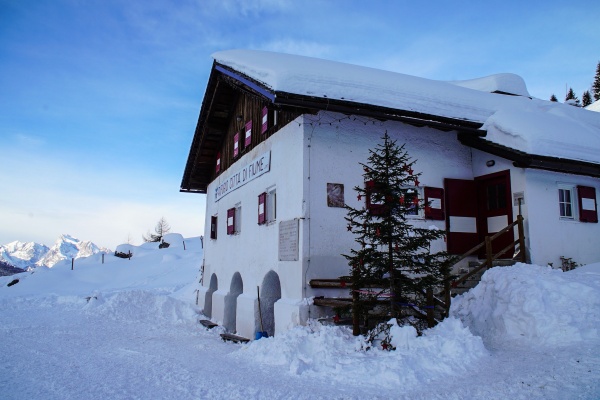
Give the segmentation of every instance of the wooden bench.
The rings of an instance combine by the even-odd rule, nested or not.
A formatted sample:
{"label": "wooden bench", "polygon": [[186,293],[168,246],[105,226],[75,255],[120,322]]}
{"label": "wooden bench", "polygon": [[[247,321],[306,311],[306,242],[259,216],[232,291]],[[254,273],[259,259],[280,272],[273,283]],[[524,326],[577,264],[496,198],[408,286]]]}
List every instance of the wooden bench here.
{"label": "wooden bench", "polygon": [[199,323],[205,327],[205,328],[210,329],[211,329],[218,326],[219,325],[209,320],[199,320]]}
{"label": "wooden bench", "polygon": [[222,333],[220,335],[223,341],[231,341],[235,343],[248,343],[250,340],[247,338],[242,337],[234,334],[228,333]]}

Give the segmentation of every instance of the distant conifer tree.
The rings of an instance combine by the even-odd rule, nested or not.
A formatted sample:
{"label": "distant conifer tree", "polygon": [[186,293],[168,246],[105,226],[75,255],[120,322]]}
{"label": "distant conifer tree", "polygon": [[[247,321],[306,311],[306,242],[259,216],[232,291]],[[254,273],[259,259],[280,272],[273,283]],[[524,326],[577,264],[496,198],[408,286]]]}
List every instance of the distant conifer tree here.
{"label": "distant conifer tree", "polygon": [[585,107],[593,103],[592,98],[590,93],[587,89],[583,94],[582,99],[582,107]]}
{"label": "distant conifer tree", "polygon": [[600,62],[598,62],[596,70],[596,72],[594,80],[592,87],[593,95],[594,100],[596,101],[600,100]]}
{"label": "distant conifer tree", "polygon": [[558,102],[558,99],[557,98],[553,93],[550,98],[550,101],[553,102]]}
{"label": "distant conifer tree", "polygon": [[580,101],[575,94],[572,88],[569,88],[568,92],[565,98],[565,103],[571,105],[579,107],[580,105]]}

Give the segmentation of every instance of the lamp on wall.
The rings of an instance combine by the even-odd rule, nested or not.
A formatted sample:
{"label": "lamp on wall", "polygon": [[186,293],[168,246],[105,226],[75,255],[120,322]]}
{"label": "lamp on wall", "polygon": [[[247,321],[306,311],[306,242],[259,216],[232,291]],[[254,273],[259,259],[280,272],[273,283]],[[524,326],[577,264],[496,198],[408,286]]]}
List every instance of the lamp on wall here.
{"label": "lamp on wall", "polygon": [[486,162],[486,166],[489,167],[493,167],[495,164],[495,160],[489,160],[487,161]]}
{"label": "lamp on wall", "polygon": [[243,118],[243,114],[242,116],[241,114],[237,116],[236,119],[237,124],[236,129],[241,129],[242,125]]}

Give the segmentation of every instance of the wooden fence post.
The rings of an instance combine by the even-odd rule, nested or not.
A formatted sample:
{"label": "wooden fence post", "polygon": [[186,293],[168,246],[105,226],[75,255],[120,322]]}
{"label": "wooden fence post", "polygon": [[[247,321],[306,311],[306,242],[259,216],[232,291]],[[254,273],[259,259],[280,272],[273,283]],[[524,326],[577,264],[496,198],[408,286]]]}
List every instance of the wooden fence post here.
{"label": "wooden fence post", "polygon": [[359,300],[359,294],[353,284],[352,305],[352,315],[353,331],[353,335],[356,336],[360,335],[359,316],[358,306]]}
{"label": "wooden fence post", "polygon": [[519,245],[521,258],[521,262],[525,263],[527,262],[525,246],[524,229],[523,223],[523,219],[522,215],[518,215],[517,217],[518,225]]}
{"label": "wooden fence post", "polygon": [[492,244],[489,236],[485,236],[486,255],[486,259],[487,267],[488,269],[492,267],[493,259]]}

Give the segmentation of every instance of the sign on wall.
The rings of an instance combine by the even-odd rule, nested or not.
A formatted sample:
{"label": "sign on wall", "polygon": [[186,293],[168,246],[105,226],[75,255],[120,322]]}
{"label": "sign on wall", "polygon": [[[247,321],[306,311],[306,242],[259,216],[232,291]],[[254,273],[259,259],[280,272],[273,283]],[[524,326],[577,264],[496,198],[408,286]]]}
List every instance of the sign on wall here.
{"label": "sign on wall", "polygon": [[235,172],[225,181],[215,188],[214,197],[215,203],[228,194],[249,182],[270,171],[270,151],[269,151],[253,159],[248,163],[242,166],[242,168]]}
{"label": "sign on wall", "polygon": [[292,220],[279,222],[279,261],[297,261],[299,257],[299,220],[296,219]]}
{"label": "sign on wall", "polygon": [[327,203],[328,207],[339,207],[343,208],[345,204],[344,195],[344,185],[337,183],[327,183]]}

